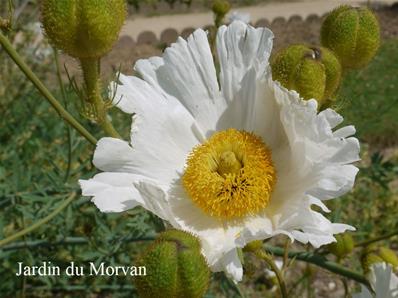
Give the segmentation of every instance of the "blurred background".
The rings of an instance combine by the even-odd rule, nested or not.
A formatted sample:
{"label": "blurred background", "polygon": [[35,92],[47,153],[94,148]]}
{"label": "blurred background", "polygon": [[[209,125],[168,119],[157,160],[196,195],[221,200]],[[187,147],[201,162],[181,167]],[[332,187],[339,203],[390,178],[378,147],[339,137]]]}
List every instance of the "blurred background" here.
{"label": "blurred background", "polygon": [[[94,147],[63,122],[2,49],[0,49],[0,240],[7,237],[45,217],[72,193],[76,193],[76,200],[47,224],[18,240],[0,247],[0,297],[135,297],[134,283],[131,277],[18,277],[14,275],[19,261],[31,266],[47,260],[62,267],[71,262],[106,262],[110,265],[133,265],[137,254],[144,250],[158,232],[164,229],[163,223],[153,215],[139,208],[120,214],[102,214],[85,198],[79,196],[78,178],[91,178],[96,171],[91,162]],[[360,171],[354,190],[342,198],[331,203],[333,212],[328,215],[333,221],[351,224],[358,229],[353,235],[357,242],[398,230],[397,214],[398,206],[398,1],[359,1],[307,0],[299,1],[233,0],[231,12],[226,18],[226,23],[235,18],[245,19],[255,26],[267,26],[275,33],[274,51],[295,43],[319,44],[320,25],[327,12],[342,3],[367,5],[375,11],[381,26],[382,43],[376,58],[364,69],[346,73],[338,96],[338,103],[334,108],[345,117],[345,124],[354,124],[361,143]],[[118,42],[110,53],[103,59],[101,67],[104,81],[108,82],[114,78],[117,71],[133,75],[133,65],[137,59],[158,55],[179,36],[187,37],[196,27],[211,28],[213,21],[210,0],[129,0],[129,15]],[[99,139],[103,133],[88,120],[81,117],[71,80],[81,80],[80,68],[73,59],[53,50],[44,37],[40,24],[39,1],[29,0],[0,0],[0,15],[4,20],[12,16],[12,30],[7,33],[9,39],[28,64],[63,104],[66,109],[75,116]],[[288,271],[287,280],[294,297],[345,297],[341,279],[321,269],[298,264]],[[240,287],[247,297],[277,297],[278,293],[272,278],[264,274],[266,265],[249,262],[245,270],[245,278]],[[207,297],[240,297],[237,288],[222,273],[214,274]],[[111,113],[113,122],[124,138],[128,140],[131,118],[112,108]],[[359,256],[361,252],[357,250],[346,262],[354,269],[360,270]],[[385,244],[398,251],[397,238],[392,238]],[[271,241],[276,245],[283,245],[285,238],[281,236]],[[307,248],[296,243],[293,247],[303,250]]]}

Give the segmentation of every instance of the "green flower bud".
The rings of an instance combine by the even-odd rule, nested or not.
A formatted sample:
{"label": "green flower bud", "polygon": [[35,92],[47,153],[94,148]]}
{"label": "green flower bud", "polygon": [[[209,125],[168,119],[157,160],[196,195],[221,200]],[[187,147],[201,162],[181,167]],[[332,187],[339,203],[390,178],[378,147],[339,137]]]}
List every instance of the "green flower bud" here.
{"label": "green flower bud", "polygon": [[332,52],[325,48],[320,47],[311,47],[304,45],[292,45],[278,52],[271,62],[272,74],[273,79],[279,81],[286,89],[295,90],[305,99],[315,99],[321,104],[328,100],[332,100],[341,80],[341,67],[339,62]]}
{"label": "green flower bud", "polygon": [[395,252],[392,250],[388,248],[384,247],[380,247],[379,250],[379,254],[382,259],[386,262],[392,265],[393,268],[398,268],[398,258]]}
{"label": "green flower bud", "polygon": [[170,230],[161,234],[155,242],[141,258],[138,263],[146,268],[147,275],[136,277],[136,287],[140,297],[165,297],[182,298],[189,297],[196,298],[203,297],[208,287],[210,276],[210,271],[204,257],[201,253],[201,248],[199,240],[187,232],[176,230]]}
{"label": "green flower bud", "polygon": [[344,234],[339,234],[335,236],[337,242],[332,243],[328,245],[328,248],[330,252],[339,258],[343,258],[344,257],[353,251],[354,247],[354,241],[351,235],[351,234],[346,233]]}
{"label": "green flower bud", "polygon": [[123,0],[43,0],[41,8],[42,14],[42,22],[46,33],[51,43],[56,47],[73,57],[78,58],[99,58],[110,51],[117,38],[126,16],[126,2]]}
{"label": "green flower bud", "polygon": [[366,248],[363,253],[362,258],[362,265],[366,273],[367,272],[368,272],[371,266],[376,263],[384,262],[390,264],[395,270],[398,269],[398,257],[394,251],[388,248],[384,247],[378,247],[375,245],[371,245]]}
{"label": "green flower bud", "polygon": [[324,21],[321,28],[321,44],[335,52],[344,68],[350,69],[359,68],[366,66],[376,54],[380,43],[380,30],[378,21],[375,15],[366,7],[356,8],[344,5],[333,10]]}
{"label": "green flower bud", "polygon": [[262,249],[263,242],[259,240],[254,241],[250,242],[244,247],[243,251],[248,252],[255,252],[261,249]]}
{"label": "green flower bud", "polygon": [[228,13],[231,7],[229,1],[225,0],[216,0],[213,2],[212,9],[213,13],[222,18]]}

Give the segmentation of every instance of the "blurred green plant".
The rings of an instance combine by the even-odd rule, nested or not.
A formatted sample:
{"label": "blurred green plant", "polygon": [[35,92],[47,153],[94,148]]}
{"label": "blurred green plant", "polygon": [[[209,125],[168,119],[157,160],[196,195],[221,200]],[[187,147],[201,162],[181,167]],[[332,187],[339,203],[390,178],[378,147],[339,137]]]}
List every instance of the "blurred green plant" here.
{"label": "blurred green plant", "polygon": [[377,55],[367,67],[361,70],[352,71],[346,74],[339,93],[339,103],[337,107],[340,113],[344,115],[346,124],[354,124],[356,128],[358,137],[364,141],[380,148],[387,146],[393,146],[398,144],[398,78],[396,65],[398,65],[398,39],[392,39],[383,42]]}

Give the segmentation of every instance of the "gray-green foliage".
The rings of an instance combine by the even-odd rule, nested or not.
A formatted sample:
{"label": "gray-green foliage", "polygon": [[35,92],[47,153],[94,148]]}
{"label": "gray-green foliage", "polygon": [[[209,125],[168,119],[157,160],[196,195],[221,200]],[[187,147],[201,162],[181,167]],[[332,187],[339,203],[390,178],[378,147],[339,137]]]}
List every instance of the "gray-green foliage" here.
{"label": "gray-green foliage", "polygon": [[338,98],[339,104],[339,111],[344,117],[346,123],[355,125],[357,131],[357,135],[364,141],[381,146],[390,145],[397,145],[398,135],[398,66],[398,39],[392,39],[384,42],[381,46],[378,53],[371,63],[364,70],[356,70],[350,72],[344,77]]}
{"label": "gray-green foliage", "polygon": [[[87,141],[68,128],[48,104],[27,80],[4,52],[0,52],[0,88],[1,92],[0,105],[0,240],[7,237],[45,217],[58,206],[73,192],[80,193],[77,181],[81,178],[91,178],[96,171],[91,163],[93,148]],[[82,264],[105,262],[110,265],[119,265],[134,264],[136,253],[143,249],[156,230],[161,229],[161,222],[143,209],[136,209],[123,214],[102,214],[88,199],[78,196],[75,201],[51,221],[28,235],[0,248],[0,297],[12,297],[23,291],[29,291],[30,297],[46,297],[58,292],[65,293],[91,293],[101,291],[105,293],[123,286],[120,296],[131,296],[133,289],[131,277],[68,277],[64,275],[57,277],[27,277],[23,284],[21,278],[16,276],[17,262],[23,262],[27,265],[40,265],[42,261],[50,261],[64,269],[71,260]],[[57,97],[63,99],[57,83],[54,64],[51,57],[46,61],[36,61],[30,50],[24,47],[30,44],[25,42],[18,50],[39,76],[53,88]],[[78,116],[73,103],[77,96],[66,85],[66,102],[71,113]],[[83,124],[100,137],[96,128],[87,121]],[[136,239],[143,239],[145,241],[137,245]]]}
{"label": "gray-green foliage", "polygon": [[[49,214],[72,192],[79,192],[77,179],[91,177],[95,171],[91,164],[92,147],[82,138],[73,133],[71,141],[72,159],[68,160],[68,143],[67,130],[65,125],[35,91],[28,89],[8,105],[6,112],[2,114],[0,136],[2,147],[0,154],[0,240],[28,226]],[[122,215],[116,214],[112,215],[100,213],[88,199],[78,197],[70,206],[50,222],[24,238],[0,249],[0,274],[2,278],[0,285],[0,296],[13,295],[22,290],[20,278],[14,276],[17,262],[23,262],[29,265],[39,265],[41,261],[49,261],[64,268],[71,261],[84,264],[91,262],[106,262],[110,265],[119,265],[134,264],[134,255],[145,246],[145,242],[139,245],[133,240],[152,235],[155,229],[151,215],[140,208]],[[99,277],[69,278],[64,275],[60,277],[33,277],[25,280],[31,296],[42,297],[57,289],[73,289],[72,285],[83,286],[90,292],[98,290],[105,285],[116,288],[120,285],[126,285],[131,294],[131,278],[115,277],[105,278]],[[68,163],[72,164],[70,174],[66,177]],[[23,248],[24,240],[28,245]],[[60,245],[49,245],[56,242]]]}

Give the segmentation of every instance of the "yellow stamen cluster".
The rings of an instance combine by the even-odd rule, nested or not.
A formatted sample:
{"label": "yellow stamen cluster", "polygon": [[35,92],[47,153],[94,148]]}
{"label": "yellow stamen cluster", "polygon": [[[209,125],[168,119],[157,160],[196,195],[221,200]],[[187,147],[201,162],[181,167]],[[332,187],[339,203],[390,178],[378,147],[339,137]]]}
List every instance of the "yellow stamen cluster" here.
{"label": "yellow stamen cluster", "polygon": [[207,214],[223,219],[234,219],[257,213],[266,207],[270,199],[271,194],[276,181],[276,172],[271,159],[271,152],[259,137],[251,133],[234,129],[229,129],[224,131],[217,132],[202,144],[195,147],[188,157],[185,172],[182,179],[184,187],[193,202]]}

